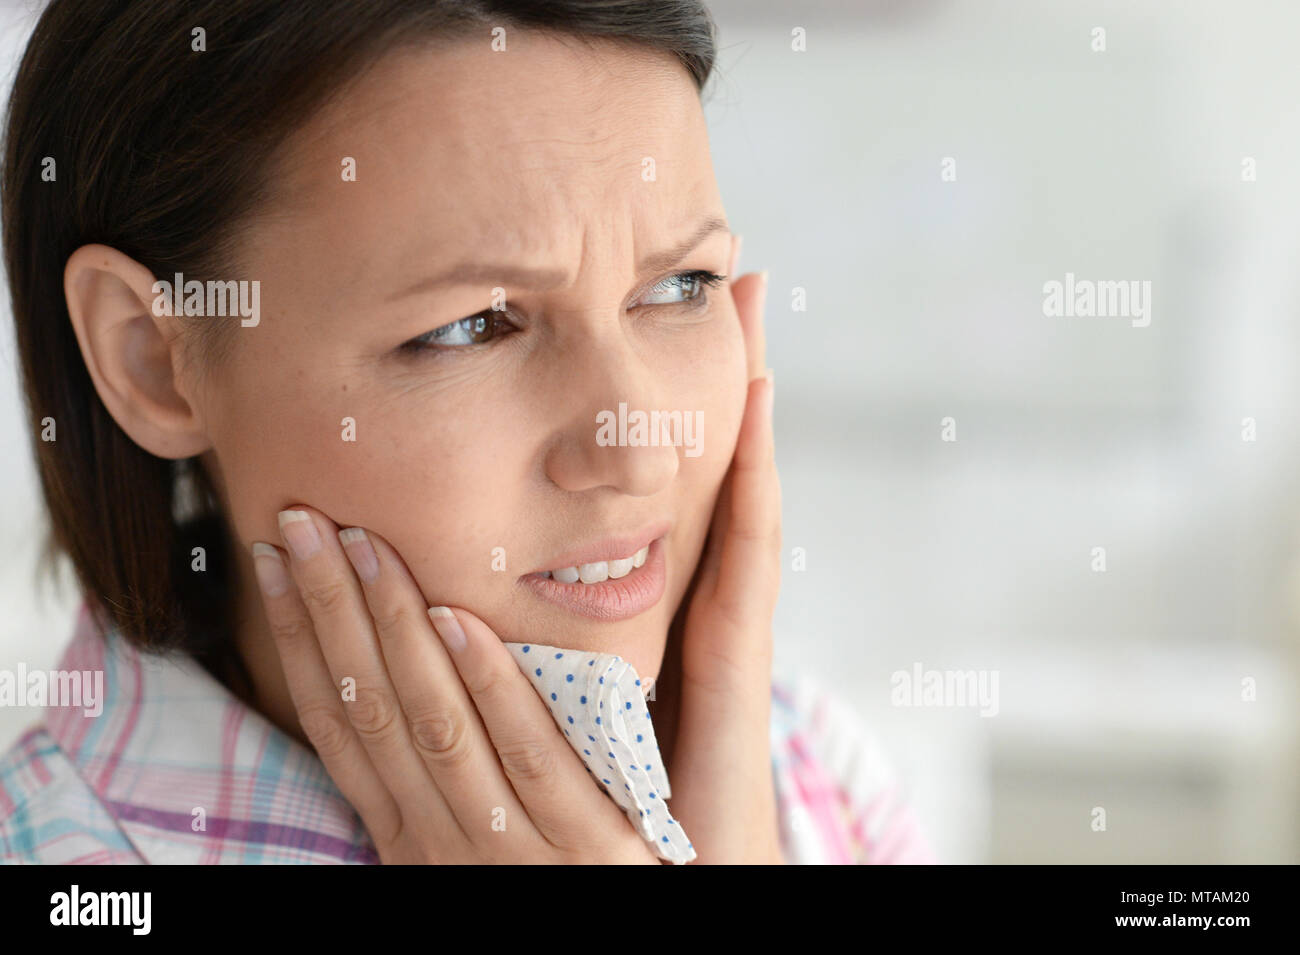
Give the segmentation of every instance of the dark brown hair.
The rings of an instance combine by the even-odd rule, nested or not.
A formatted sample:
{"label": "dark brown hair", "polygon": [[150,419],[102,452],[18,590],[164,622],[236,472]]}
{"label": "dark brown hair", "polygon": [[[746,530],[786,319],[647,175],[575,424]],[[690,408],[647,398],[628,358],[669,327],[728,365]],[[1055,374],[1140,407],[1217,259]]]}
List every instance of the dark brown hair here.
{"label": "dark brown hair", "polygon": [[[146,266],[156,277],[229,275],[242,225],[275,197],[269,170],[278,146],[335,92],[392,49],[444,39],[491,38],[491,28],[545,29],[580,38],[624,40],[676,55],[702,93],[713,69],[716,28],[701,0],[98,0],[52,0],[41,15],[19,65],[9,101],[0,185],[5,259],[33,444],[52,529],[46,557],[65,552],[101,621],[147,652],[187,651],[246,700],[252,684],[233,645],[233,540],[216,491],[196,458],[173,462],[139,448],[115,423],[93,387],[72,328],[63,289],[64,266],[72,252],[86,243],[106,243]],[[196,327],[197,352],[207,361],[220,360],[220,322]],[[193,547],[205,548],[206,572],[191,571]],[[41,441],[39,422],[54,418],[57,440]],[[42,177],[48,158],[54,159],[54,179]],[[201,27],[205,50],[193,49]]]}

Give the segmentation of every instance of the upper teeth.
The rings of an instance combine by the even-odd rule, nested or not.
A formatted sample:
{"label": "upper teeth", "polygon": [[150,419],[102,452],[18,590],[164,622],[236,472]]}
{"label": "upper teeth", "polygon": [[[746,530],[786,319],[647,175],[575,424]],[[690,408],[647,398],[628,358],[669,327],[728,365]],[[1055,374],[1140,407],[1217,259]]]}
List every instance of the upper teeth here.
{"label": "upper teeth", "polygon": [[542,577],[551,577],[561,583],[571,584],[580,580],[586,584],[598,583],[611,579],[618,579],[630,573],[632,569],[642,567],[648,556],[649,544],[628,558],[584,564],[576,567],[566,567],[543,573]]}

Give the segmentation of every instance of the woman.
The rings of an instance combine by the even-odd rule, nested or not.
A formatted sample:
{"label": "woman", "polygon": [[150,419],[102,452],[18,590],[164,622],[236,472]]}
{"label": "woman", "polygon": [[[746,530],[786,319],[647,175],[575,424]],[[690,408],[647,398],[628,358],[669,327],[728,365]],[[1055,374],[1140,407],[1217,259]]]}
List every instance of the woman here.
{"label": "woman", "polygon": [[[5,159],[3,236],[32,419],[53,421],[56,439],[35,441],[57,543],[74,562],[90,603],[61,669],[104,669],[109,689],[101,717],[53,705],[0,769],[0,851],[30,861],[661,862],[658,853],[597,784],[511,652],[527,644],[618,656],[654,685],[650,712],[672,784],[671,807],[699,862],[907,861],[929,857],[905,807],[841,709],[771,682],[771,618],[780,578],[779,500],[761,319],[764,276],[734,277],[736,249],[713,174],[700,98],[715,58],[712,21],[701,3],[345,1],[53,2],[41,18],[15,81]],[[666,429],[600,428],[628,411],[683,423]],[[863,758],[828,763],[846,744]]]}

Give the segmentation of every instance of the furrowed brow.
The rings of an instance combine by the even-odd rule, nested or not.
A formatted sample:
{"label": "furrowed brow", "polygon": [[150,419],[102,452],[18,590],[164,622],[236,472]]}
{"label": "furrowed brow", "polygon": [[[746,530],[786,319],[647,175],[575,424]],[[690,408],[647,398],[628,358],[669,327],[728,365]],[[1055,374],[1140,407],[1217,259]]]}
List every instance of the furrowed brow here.
{"label": "furrowed brow", "polygon": [[729,226],[725,220],[719,217],[710,217],[701,222],[692,236],[675,247],[652,254],[644,258],[639,266],[639,274],[646,274],[665,270],[677,264],[708,237],[717,232],[730,232]]}
{"label": "furrowed brow", "polygon": [[[513,265],[494,265],[486,263],[464,262],[422,279],[387,299],[389,303],[415,295],[458,286],[487,285],[543,291],[563,286],[571,280],[569,274],[563,269],[542,269],[526,268]],[[719,217],[711,217],[702,221],[690,237],[678,245],[646,256],[639,265],[639,275],[668,269],[680,261],[708,237],[717,232],[730,232],[727,221]]]}

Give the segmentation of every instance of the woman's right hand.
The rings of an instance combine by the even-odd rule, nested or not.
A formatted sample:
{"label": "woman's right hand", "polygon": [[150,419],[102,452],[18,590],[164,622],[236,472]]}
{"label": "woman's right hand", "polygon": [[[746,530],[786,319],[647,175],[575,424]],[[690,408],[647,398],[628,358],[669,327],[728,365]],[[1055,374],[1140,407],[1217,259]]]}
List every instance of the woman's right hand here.
{"label": "woman's right hand", "polygon": [[286,551],[261,542],[254,544],[254,561],[267,615],[302,729],[341,792],[358,812],[384,864],[515,864],[657,863],[661,862],[616,804],[597,786],[499,637],[478,618],[464,610],[433,612],[397,552],[378,535],[356,529],[342,531],[318,510],[300,507],[279,514]]}

